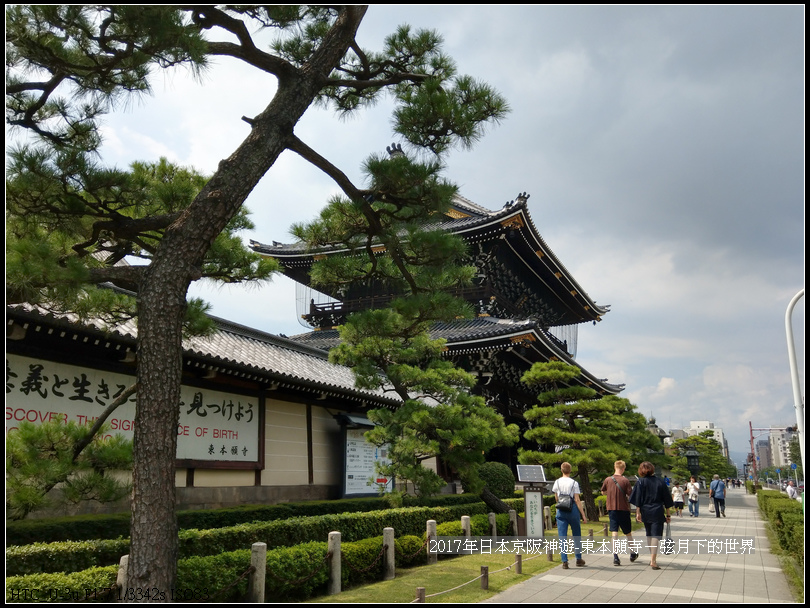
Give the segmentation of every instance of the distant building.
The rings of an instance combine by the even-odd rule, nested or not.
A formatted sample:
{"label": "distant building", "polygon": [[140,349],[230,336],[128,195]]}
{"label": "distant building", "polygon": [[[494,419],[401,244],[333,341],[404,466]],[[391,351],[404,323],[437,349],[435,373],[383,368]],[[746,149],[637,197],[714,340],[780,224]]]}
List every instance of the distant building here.
{"label": "distant building", "polygon": [[769,436],[769,441],[770,453],[772,460],[771,466],[778,467],[785,467],[789,466],[791,462],[789,454],[789,446],[794,434],[793,429],[786,429],[781,428],[777,429],[771,429]]}
{"label": "distant building", "polygon": [[682,429],[670,429],[669,434],[664,440],[665,445],[668,446],[672,445],[674,441],[687,438],[689,435]]}
{"label": "distant building", "polygon": [[723,455],[727,458],[729,458],[729,453],[728,442],[722,429],[715,426],[713,422],[703,420],[699,421],[690,421],[690,426],[682,430],[689,436],[694,436],[706,431],[712,431],[713,437],[721,446]]}
{"label": "distant building", "polygon": [[757,463],[758,468],[764,469],[774,465],[771,455],[770,444],[768,440],[759,440],[756,444],[756,457],[758,458]]}

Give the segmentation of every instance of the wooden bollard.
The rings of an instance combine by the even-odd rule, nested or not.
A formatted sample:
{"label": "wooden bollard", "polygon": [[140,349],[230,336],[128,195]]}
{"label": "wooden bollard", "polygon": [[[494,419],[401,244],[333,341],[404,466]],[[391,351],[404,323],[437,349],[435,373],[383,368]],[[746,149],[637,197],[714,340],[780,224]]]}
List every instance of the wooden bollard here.
{"label": "wooden bollard", "polygon": [[604,524],[603,525],[603,535],[607,537],[608,535],[609,530],[608,529],[608,524],[606,523]]}
{"label": "wooden bollard", "polygon": [[553,553],[550,546],[547,543],[546,548],[547,559],[550,563],[554,561],[553,557]]}
{"label": "wooden bollard", "polygon": [[488,566],[481,566],[481,590],[488,590]]}
{"label": "wooden bollard", "polygon": [[425,603],[425,588],[423,587],[417,587],[416,594],[416,603]]}
{"label": "wooden bollard", "polygon": [[516,555],[515,570],[517,574],[522,574],[522,554],[519,553]]}
{"label": "wooden bollard", "polygon": [[517,513],[515,509],[510,509],[508,513],[509,517],[511,530],[510,534],[513,536],[518,536],[518,526]]}
{"label": "wooden bollard", "polygon": [[594,531],[591,527],[589,530],[588,536],[591,538],[595,537],[594,536]]}

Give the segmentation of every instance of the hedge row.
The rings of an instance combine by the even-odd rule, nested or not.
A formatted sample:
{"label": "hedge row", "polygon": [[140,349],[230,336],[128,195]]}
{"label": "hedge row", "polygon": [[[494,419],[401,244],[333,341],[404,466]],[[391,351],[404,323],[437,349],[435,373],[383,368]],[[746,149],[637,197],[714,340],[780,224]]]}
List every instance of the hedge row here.
{"label": "hedge row", "polygon": [[[247,593],[247,578],[240,579],[250,565],[250,550],[245,549],[204,557],[192,557],[178,561],[177,588],[172,590],[131,591],[127,594],[113,589],[111,596],[103,593],[115,585],[117,566],[98,567],[72,573],[44,573],[6,577],[6,602],[55,601],[94,601],[91,595],[94,590],[100,591],[95,601],[108,602],[117,599],[134,600],[143,599],[148,592],[151,600],[210,602],[241,601]],[[325,592],[328,581],[328,571],[326,567],[327,542],[309,542],[297,546],[267,550],[266,600],[271,602],[303,600]],[[379,558],[384,541],[381,536],[350,543],[342,543],[342,584],[345,589],[350,586],[382,579],[383,561]],[[401,568],[426,562],[424,539],[414,536],[402,536],[395,540],[396,567]]]}
{"label": "hedge row", "polygon": [[[291,518],[352,512],[364,512],[389,509],[389,505],[383,497],[312,501],[274,505],[249,505],[231,508],[208,510],[190,510],[177,512],[179,529],[206,529],[226,527],[257,521],[273,521]],[[8,545],[24,545],[39,542],[74,541],[127,538],[130,534],[130,514],[90,515],[6,522],[6,541]],[[467,493],[466,495],[445,495],[424,499],[411,499],[406,506],[447,506],[480,502],[480,497]]]}
{"label": "hedge row", "polygon": [[[340,530],[343,541],[350,542],[378,536],[385,527],[393,527],[397,535],[420,535],[424,533],[426,520],[432,519],[440,523],[457,520],[463,515],[486,515],[488,511],[486,504],[480,502],[449,507],[409,507],[368,512],[293,518],[280,521],[257,522],[207,530],[181,530],[179,534],[179,557],[206,556],[229,552],[251,546],[254,542],[265,542],[269,548],[297,545],[313,541],[323,541],[331,531]],[[43,572],[73,572],[96,566],[116,565],[122,555],[129,553],[129,539],[41,543],[6,547],[6,575],[19,575]],[[523,511],[523,499],[509,499],[505,501],[518,512]]]}
{"label": "hedge row", "polygon": [[772,529],[777,537],[780,547],[798,560],[799,564],[803,567],[804,561],[804,521],[801,503],[788,497],[780,492],[768,490],[759,490],[757,494],[758,504],[761,512],[770,524]]}

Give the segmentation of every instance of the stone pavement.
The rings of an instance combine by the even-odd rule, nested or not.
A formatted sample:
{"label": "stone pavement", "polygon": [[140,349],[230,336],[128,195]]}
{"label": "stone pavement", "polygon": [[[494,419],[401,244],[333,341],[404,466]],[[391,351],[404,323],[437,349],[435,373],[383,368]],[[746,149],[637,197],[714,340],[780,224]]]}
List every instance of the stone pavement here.
{"label": "stone pavement", "polygon": [[[769,544],[757,506],[756,497],[747,495],[743,488],[727,492],[726,517],[720,519],[708,512],[709,500],[708,495],[701,495],[701,513],[699,518],[690,518],[686,508],[683,517],[673,517],[671,528],[677,551],[675,555],[659,555],[657,561],[661,569],[655,572],[649,567],[649,548],[643,547],[638,560],[630,564],[629,555],[621,555],[621,567],[613,566],[612,555],[583,554],[587,566],[576,568],[572,556],[569,570],[563,570],[560,564],[481,603],[551,603],[555,602],[608,603],[719,603],[723,602],[776,603],[795,603],[777,558],[770,553]],[[700,538],[754,538],[754,554],[707,554],[694,552]],[[647,542],[642,530],[634,532],[633,538]],[[688,554],[678,550],[679,543],[688,547]],[[583,535],[590,528],[593,524],[583,524]],[[554,560],[559,564],[559,555]]]}

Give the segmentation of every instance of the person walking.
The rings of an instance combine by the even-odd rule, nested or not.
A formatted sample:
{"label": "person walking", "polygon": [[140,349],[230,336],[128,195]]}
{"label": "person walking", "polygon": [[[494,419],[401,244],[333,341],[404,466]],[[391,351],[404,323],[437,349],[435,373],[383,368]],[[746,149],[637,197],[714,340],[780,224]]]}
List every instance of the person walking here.
{"label": "person walking", "polygon": [[700,487],[695,477],[696,476],[691,476],[689,481],[686,486],[686,490],[689,506],[690,516],[695,517],[699,517],[699,491]]}
{"label": "person walking", "polygon": [[562,477],[556,480],[552,488],[558,503],[563,496],[568,496],[572,498],[570,511],[566,511],[556,508],[556,517],[558,529],[558,535],[561,540],[561,559],[563,569],[568,569],[568,558],[564,541],[567,537],[569,525],[574,541],[574,550],[577,567],[584,567],[586,562],[582,559],[581,544],[581,531],[580,518],[587,524],[587,517],[580,498],[580,488],[578,482],[570,477],[572,468],[569,462],[563,462],[560,466]]}
{"label": "person walking", "polygon": [[675,481],[672,488],[671,493],[674,505],[674,509],[678,517],[682,517],[683,508],[684,504],[684,490],[680,486],[679,482]]}
{"label": "person walking", "polygon": [[[629,480],[623,475],[627,465],[622,459],[614,462],[614,474],[605,478],[600,491],[605,495],[609,519],[609,526],[613,539],[613,563],[615,567],[621,565],[617,550],[618,533],[620,529],[625,534],[627,541],[632,541],[630,510],[630,505],[628,498],[633,490]],[[638,557],[638,552],[630,552],[630,561],[634,562]]]}
{"label": "person walking", "polygon": [[710,496],[714,502],[716,518],[725,517],[725,494],[726,486],[722,479],[721,480],[718,474],[713,475],[713,480],[710,485]]}
{"label": "person walking", "polygon": [[792,480],[788,482],[786,491],[789,498],[793,500],[798,500],[798,494],[793,481]]}
{"label": "person walking", "polygon": [[630,503],[636,506],[636,520],[644,523],[649,547],[651,554],[651,561],[650,565],[653,570],[660,570],[657,561],[658,545],[664,533],[664,525],[671,520],[670,509],[673,505],[672,497],[664,481],[655,476],[655,469],[652,463],[645,461],[639,466],[638,473],[639,479],[633,488],[629,499]]}

